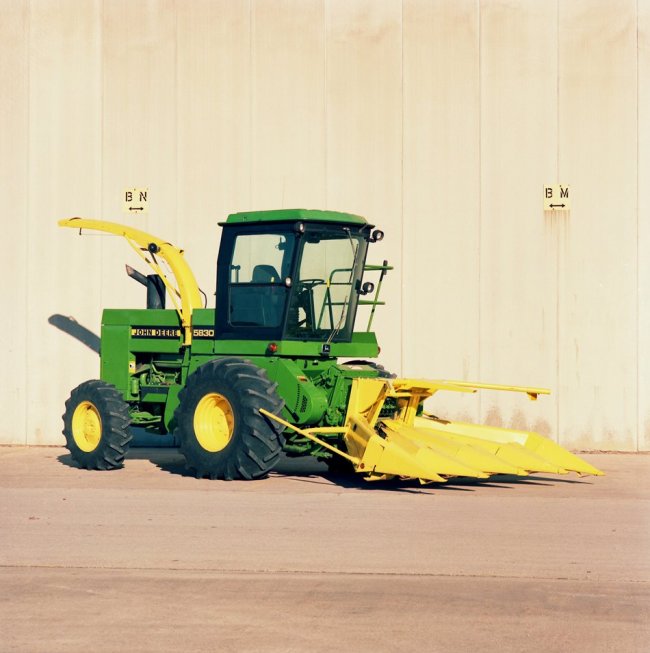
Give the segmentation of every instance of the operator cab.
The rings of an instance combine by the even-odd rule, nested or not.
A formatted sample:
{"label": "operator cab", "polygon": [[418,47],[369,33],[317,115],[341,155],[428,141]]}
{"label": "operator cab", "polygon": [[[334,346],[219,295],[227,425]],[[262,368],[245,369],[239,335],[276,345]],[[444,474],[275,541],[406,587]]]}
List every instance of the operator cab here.
{"label": "operator cab", "polygon": [[223,231],[217,267],[216,336],[225,339],[246,339],[295,340],[329,342],[347,342],[351,341],[359,295],[369,291],[361,284],[368,245],[378,233],[360,216],[336,212],[293,209],[232,214],[222,226]]}

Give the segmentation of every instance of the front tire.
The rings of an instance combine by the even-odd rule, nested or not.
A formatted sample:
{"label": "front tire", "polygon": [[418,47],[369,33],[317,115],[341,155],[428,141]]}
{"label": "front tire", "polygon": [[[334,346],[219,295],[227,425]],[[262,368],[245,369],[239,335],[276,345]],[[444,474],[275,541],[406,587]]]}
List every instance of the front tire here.
{"label": "front tire", "polygon": [[185,456],[188,468],[199,478],[208,477],[215,479],[255,479],[265,476],[276,464],[282,451],[283,439],[281,435],[282,428],[258,412],[261,407],[274,414],[279,414],[285,404],[276,393],[277,385],[269,380],[264,370],[241,358],[227,357],[210,361],[200,367],[188,377],[186,385],[179,394],[179,405],[175,413],[176,428],[174,433],[180,444],[180,451]]}
{"label": "front tire", "polygon": [[111,384],[97,380],[91,380],[83,383],[72,391],[70,398],[65,402],[66,409],[63,416],[64,426],[63,433],[66,439],[66,445],[73,459],[83,468],[99,470],[107,470],[122,467],[125,455],[132,437],[129,431],[130,420],[128,406],[116,388]]}

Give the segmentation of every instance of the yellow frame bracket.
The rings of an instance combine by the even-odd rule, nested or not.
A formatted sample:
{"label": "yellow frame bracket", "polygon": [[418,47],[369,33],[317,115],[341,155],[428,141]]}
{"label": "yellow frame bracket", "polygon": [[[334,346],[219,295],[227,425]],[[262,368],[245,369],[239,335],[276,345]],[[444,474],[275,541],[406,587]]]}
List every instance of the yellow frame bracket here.
{"label": "yellow frame bracket", "polygon": [[277,422],[286,428],[294,431],[318,444],[332,452],[337,454],[353,463],[355,466],[359,464],[359,459],[355,457],[351,456],[325,441],[314,434],[319,432],[330,433],[344,433],[347,429],[332,427],[333,428],[312,429],[304,430],[276,415],[260,407],[259,413]]}

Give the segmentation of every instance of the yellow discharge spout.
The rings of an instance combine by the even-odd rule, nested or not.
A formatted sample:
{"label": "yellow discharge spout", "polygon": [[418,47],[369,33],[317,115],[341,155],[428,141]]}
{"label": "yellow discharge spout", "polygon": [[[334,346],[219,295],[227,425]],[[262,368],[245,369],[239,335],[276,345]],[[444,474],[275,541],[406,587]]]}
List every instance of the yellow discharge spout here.
{"label": "yellow discharge spout", "polygon": [[[75,217],[58,221],[59,226],[81,229],[88,229],[123,236],[141,258],[160,276],[179,315],[184,334],[184,345],[190,345],[192,336],[192,313],[194,309],[202,307],[201,295],[194,275],[183,255],[183,251],[170,243],[138,229],[112,222]],[[175,287],[164,273],[158,262],[158,257],[166,261],[174,276],[178,287]]]}

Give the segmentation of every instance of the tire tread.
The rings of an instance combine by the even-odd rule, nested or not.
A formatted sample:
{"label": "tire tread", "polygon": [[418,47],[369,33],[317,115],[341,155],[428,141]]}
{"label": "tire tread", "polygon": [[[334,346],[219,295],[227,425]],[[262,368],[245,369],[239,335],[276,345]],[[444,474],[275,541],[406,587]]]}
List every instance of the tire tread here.
{"label": "tire tread", "polygon": [[[83,468],[103,471],[122,467],[132,436],[129,431],[130,421],[129,408],[119,392],[112,384],[99,380],[88,380],[74,389],[65,404],[66,409],[63,418],[64,426],[63,433],[66,439],[66,445],[73,459]],[[99,412],[102,422],[102,433],[98,446],[91,452],[82,451],[76,444],[72,433],[71,422],[75,409],[83,401],[90,401]]]}
{"label": "tire tread", "polygon": [[[266,476],[279,460],[283,446],[282,427],[263,417],[259,412],[260,407],[274,414],[280,414],[285,402],[277,395],[277,383],[270,382],[265,370],[242,358],[226,357],[210,361],[197,369],[189,378],[185,386],[179,393],[179,406],[174,414],[177,425],[175,434],[180,443],[180,449],[186,459],[187,466],[198,478],[207,477],[228,480],[240,479],[251,480]],[[195,403],[203,388],[208,393],[215,383],[229,393],[228,400],[238,406],[239,424],[231,442],[224,451],[212,453],[205,451],[197,444],[192,425]]]}

